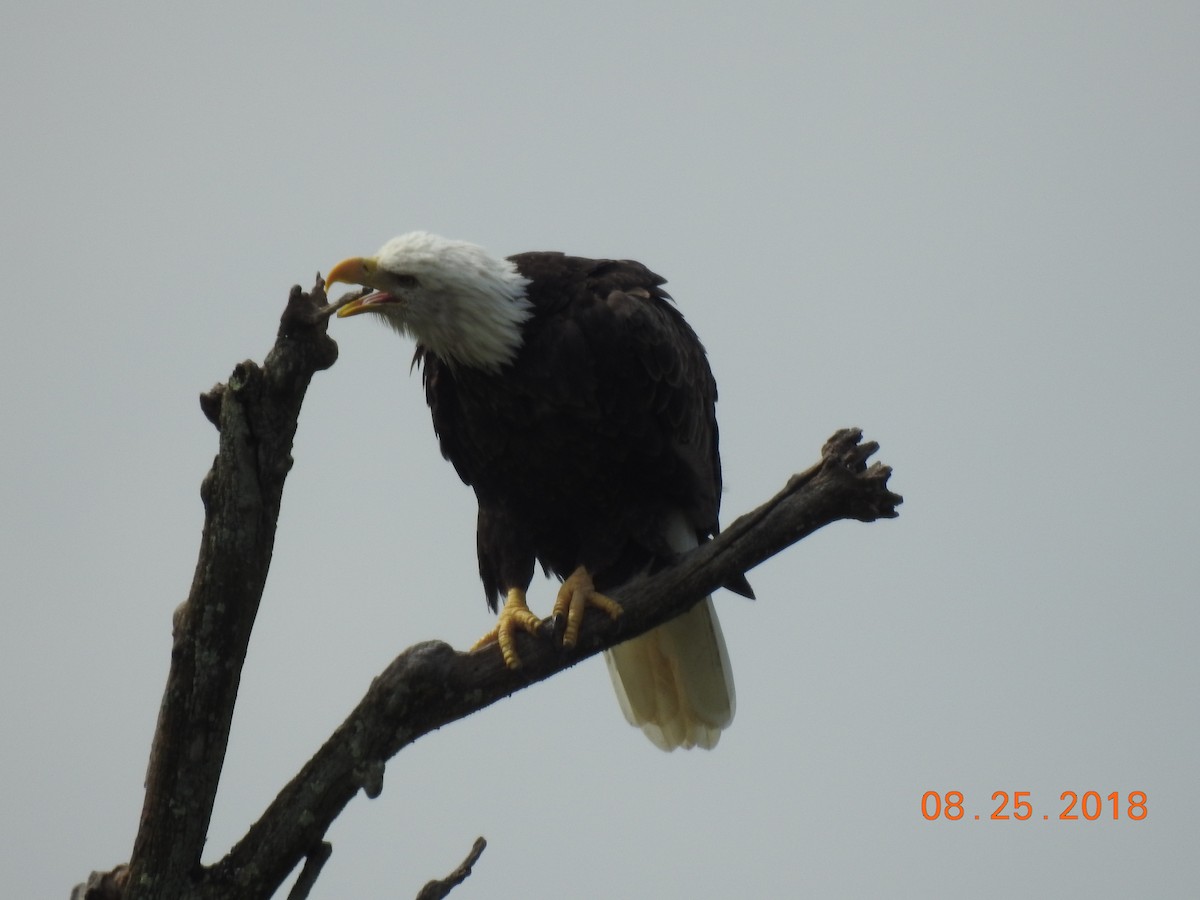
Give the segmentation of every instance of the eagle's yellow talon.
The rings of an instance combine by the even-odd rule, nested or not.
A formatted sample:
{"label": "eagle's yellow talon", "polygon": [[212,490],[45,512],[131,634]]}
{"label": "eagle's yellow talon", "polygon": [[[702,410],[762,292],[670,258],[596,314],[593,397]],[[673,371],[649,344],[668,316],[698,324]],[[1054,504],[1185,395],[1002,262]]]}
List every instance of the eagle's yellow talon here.
{"label": "eagle's yellow talon", "polygon": [[586,608],[590,606],[598,609],[615,619],[623,613],[622,607],[617,602],[595,590],[593,580],[585,568],[580,566],[562,584],[552,611],[552,617],[566,616],[566,624],[563,636],[563,647],[573,648],[577,643]]}
{"label": "eagle's yellow talon", "polygon": [[524,591],[513,587],[508,592],[505,604],[499,614],[496,626],[476,642],[471,648],[472,652],[494,643],[498,643],[506,666],[513,670],[520,668],[521,661],[516,649],[515,633],[519,629],[537,637],[540,632],[543,621],[530,611],[527,605]]}

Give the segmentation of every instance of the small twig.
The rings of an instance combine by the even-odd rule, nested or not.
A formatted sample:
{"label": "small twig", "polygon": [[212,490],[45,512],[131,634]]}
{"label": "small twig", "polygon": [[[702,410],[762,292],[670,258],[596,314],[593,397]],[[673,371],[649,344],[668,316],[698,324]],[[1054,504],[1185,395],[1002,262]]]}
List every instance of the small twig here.
{"label": "small twig", "polygon": [[361,298],[372,291],[368,287],[358,290],[345,293],[336,300],[329,300],[328,305],[319,309],[315,314],[319,319],[326,319],[332,316],[342,307],[357,299]]}
{"label": "small twig", "polygon": [[332,852],[332,845],[326,841],[322,841],[308,854],[301,872],[296,882],[288,895],[288,900],[307,900],[313,886],[323,867],[330,857]]}
{"label": "small twig", "polygon": [[123,897],[128,880],[129,868],[127,864],[120,864],[110,871],[106,872],[92,872],[86,882],[75,886],[70,896],[71,900],[119,900]]}
{"label": "small twig", "polygon": [[417,896],[416,900],[441,900],[447,896],[453,888],[460,884],[471,874],[473,866],[478,860],[486,846],[486,841],[482,836],[477,838],[469,854],[457,868],[445,878],[440,880],[431,880],[423,887]]}

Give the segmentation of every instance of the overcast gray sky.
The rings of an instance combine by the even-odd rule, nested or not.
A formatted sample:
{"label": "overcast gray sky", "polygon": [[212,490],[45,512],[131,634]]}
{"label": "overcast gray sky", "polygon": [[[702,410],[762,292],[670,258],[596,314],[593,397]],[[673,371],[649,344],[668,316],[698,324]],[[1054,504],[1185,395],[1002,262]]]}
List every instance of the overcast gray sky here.
{"label": "overcast gray sky", "polygon": [[[714,752],[662,754],[624,722],[598,659],[422,740],[390,762],[380,799],[356,798],[329,834],[335,850],[313,897],[404,897],[454,867],[481,833],[490,846],[457,897],[1178,896],[1195,887],[1200,834],[1197,703],[1198,374],[1200,6],[1193,3],[637,3],[7,4],[0,41],[0,249],[9,286],[9,340],[1,359],[0,871],[9,897],[62,897],[90,871],[128,859],[168,656],[171,613],[190,585],[202,512],[197,489],[217,446],[195,398],[245,358],[263,359],[290,285],[418,227],[507,253],[538,248],[641,259],[660,274],[707,346],[720,386],[726,522],[770,496],[840,426],[863,426],[907,499],[896,522],[836,524],[751,573],[759,601],[717,595],[737,682],[738,718]],[[436,636],[464,648],[490,626],[474,562],[473,497],[439,455],[406,343],[361,318],[333,323],[341,359],[312,383],[300,424],[271,577],[252,642],[207,856],[219,859],[404,646]],[[1062,791],[1147,792],[1148,817],[1059,822]],[[963,821],[924,821],[921,795],[958,789],[967,796]],[[999,791],[1031,791],[1032,821],[988,821]],[[554,588],[537,580],[530,603],[548,610]]]}

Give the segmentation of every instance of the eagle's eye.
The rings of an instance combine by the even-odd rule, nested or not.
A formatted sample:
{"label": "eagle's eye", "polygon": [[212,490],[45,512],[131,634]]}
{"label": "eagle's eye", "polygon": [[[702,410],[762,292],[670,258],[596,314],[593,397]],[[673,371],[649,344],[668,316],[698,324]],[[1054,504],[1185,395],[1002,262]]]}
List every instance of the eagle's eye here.
{"label": "eagle's eye", "polygon": [[418,282],[416,276],[406,273],[397,273],[392,276],[393,283],[399,287],[409,288],[417,286]]}

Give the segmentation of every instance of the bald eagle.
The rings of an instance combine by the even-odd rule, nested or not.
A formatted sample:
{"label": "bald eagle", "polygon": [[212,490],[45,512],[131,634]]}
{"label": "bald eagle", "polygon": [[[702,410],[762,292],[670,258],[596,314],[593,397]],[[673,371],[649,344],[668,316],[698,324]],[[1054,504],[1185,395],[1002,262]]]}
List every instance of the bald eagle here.
{"label": "bald eagle", "polygon": [[[667,564],[717,533],[722,481],[715,414],[716,386],[703,347],[662,287],[665,280],[635,261],[581,258],[557,252],[530,252],[500,259],[471,244],[416,231],[392,239],[373,257],[347,259],[331,269],[326,283],[357,284],[373,290],[341,306],[338,317],[371,314],[416,342],[416,354],[441,451],[478,497],[477,559],[488,605],[499,613],[496,627],[475,646],[497,643],[509,668],[520,667],[514,636],[518,629],[538,635],[541,622],[525,604],[536,563],[563,580],[552,612],[567,616],[563,644],[573,647],[587,606],[616,617],[621,607],[603,593],[635,575]],[[734,716],[735,692],[726,646],[710,597],[685,614],[605,653],[608,667],[624,716],[663,749],[713,747]],[[744,579],[732,588],[751,595]]]}

